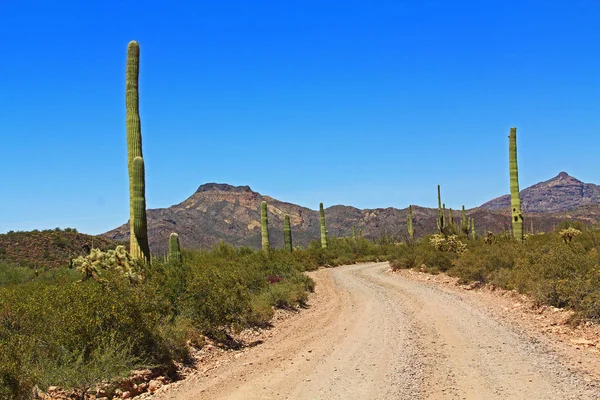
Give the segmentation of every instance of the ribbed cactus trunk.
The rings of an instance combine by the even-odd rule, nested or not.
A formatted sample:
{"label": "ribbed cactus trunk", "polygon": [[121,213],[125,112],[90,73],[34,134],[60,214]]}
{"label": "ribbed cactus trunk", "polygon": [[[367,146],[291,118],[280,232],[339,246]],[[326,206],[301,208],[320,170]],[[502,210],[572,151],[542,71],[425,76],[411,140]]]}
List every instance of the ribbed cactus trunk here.
{"label": "ribbed cactus trunk", "polygon": [[442,226],[443,231],[442,233],[447,229],[445,229],[448,225],[448,220],[446,212],[446,207],[444,202],[442,205],[442,222],[443,220]]}
{"label": "ribbed cactus trunk", "polygon": [[444,229],[444,214],[442,210],[441,193],[440,185],[437,186],[438,204],[438,217],[436,221],[438,229],[440,233],[443,233]]}
{"label": "ribbed cactus trunk", "polygon": [[466,214],[465,207],[466,206],[462,205],[461,213],[461,217],[460,228],[463,233],[468,236],[469,232],[469,228],[467,219]]}
{"label": "ribbed cactus trunk", "polygon": [[[132,197],[133,213],[131,219],[133,222],[130,229],[132,237],[136,238],[136,249],[140,251],[137,254],[137,258],[142,259],[146,262],[150,263],[150,254],[147,233],[147,219],[146,212],[145,189],[145,171],[143,157],[135,157],[133,161],[132,176],[133,174],[133,190]],[[130,253],[135,257],[133,252]]]}
{"label": "ribbed cactus trunk", "polygon": [[180,248],[180,244],[179,237],[177,233],[171,233],[169,239],[169,244],[168,261],[174,263],[182,263],[182,257]]}
{"label": "ribbed cactus trunk", "polygon": [[292,244],[291,224],[289,215],[286,214],[284,217],[284,246],[287,251],[292,252],[293,247]]}
{"label": "ribbed cactus trunk", "polygon": [[325,223],[325,217],[323,203],[320,203],[320,222],[321,242],[322,248],[327,248],[327,233]]}
{"label": "ribbed cactus trunk", "polygon": [[512,229],[514,238],[519,241],[523,241],[523,217],[521,211],[521,206],[519,189],[518,174],[517,155],[516,132],[516,128],[510,128],[509,141],[509,158],[510,180],[511,199],[512,219]]}
{"label": "ribbed cactus trunk", "polygon": [[150,263],[150,254],[147,233],[147,224],[145,204],[145,179],[142,147],[141,126],[139,112],[139,93],[138,89],[139,67],[139,57],[140,51],[138,42],[132,41],[128,46],[126,73],[126,126],[130,196],[130,252],[133,257]]}
{"label": "ribbed cactus trunk", "polygon": [[267,207],[267,203],[264,201],[262,201],[261,206],[261,223],[262,243],[262,247],[263,251],[268,252],[270,245],[269,236]]}
{"label": "ribbed cactus trunk", "polygon": [[472,218],[469,219],[470,223],[469,222],[471,233],[471,237],[473,240],[476,239],[476,235],[474,219]]}
{"label": "ribbed cactus trunk", "polygon": [[411,241],[414,239],[414,233],[413,220],[412,205],[409,205],[409,207],[407,219],[407,226],[409,237]]}

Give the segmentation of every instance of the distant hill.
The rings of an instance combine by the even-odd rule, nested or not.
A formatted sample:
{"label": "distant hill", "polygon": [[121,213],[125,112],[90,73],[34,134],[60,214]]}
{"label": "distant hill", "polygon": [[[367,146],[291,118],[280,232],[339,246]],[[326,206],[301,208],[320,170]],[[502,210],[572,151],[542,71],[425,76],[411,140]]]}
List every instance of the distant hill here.
{"label": "distant hill", "polygon": [[[600,186],[593,184],[583,182],[569,175],[565,172],[562,172],[555,177],[549,180],[534,185],[525,189],[520,191],[522,210],[526,213],[536,213],[563,212],[570,211],[583,206],[591,206],[600,204]],[[510,209],[510,195],[505,195],[489,201],[480,206],[482,208],[494,211]]]}
{"label": "distant hill", "polygon": [[92,246],[104,250],[115,248],[118,243],[105,237],[99,237],[78,233],[75,229],[33,231],[27,232],[23,231],[11,232],[4,234],[0,234],[0,262],[29,267],[56,267],[69,265],[69,259],[88,254]]}
{"label": "distant hill", "polygon": [[[274,247],[283,247],[283,221],[285,213],[290,215],[294,245],[306,246],[310,241],[320,237],[318,211],[272,198],[254,191],[249,186],[233,186],[227,184],[209,183],[200,186],[194,194],[184,201],[168,208],[148,210],[148,227],[151,249],[156,254],[165,254],[170,233],[178,232],[183,248],[207,247],[222,241],[240,246],[261,247],[260,204],[263,200],[268,203],[269,223],[271,242]],[[533,226],[536,231],[548,231],[564,219],[573,219],[592,224],[600,220],[600,190],[598,186],[581,182],[565,173],[561,173],[556,177],[523,190],[522,195],[527,231]],[[335,205],[325,209],[328,233],[333,236],[351,236],[353,226],[361,231],[364,237],[373,238],[388,235],[401,239],[406,237],[407,209],[383,208],[362,210],[349,206]],[[481,234],[487,230],[498,232],[510,228],[510,198],[504,196],[467,211],[467,215],[474,218],[477,232]],[[435,232],[437,209],[413,206],[415,234],[419,236]],[[129,240],[129,224],[125,224],[102,235],[107,238],[120,241]],[[454,209],[455,222],[459,223],[460,211]]]}

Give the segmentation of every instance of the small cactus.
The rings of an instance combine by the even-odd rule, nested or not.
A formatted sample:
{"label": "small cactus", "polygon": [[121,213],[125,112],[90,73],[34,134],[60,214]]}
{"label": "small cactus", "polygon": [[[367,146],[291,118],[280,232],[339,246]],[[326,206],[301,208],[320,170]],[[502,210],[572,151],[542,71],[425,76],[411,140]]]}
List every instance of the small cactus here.
{"label": "small cactus", "polygon": [[320,203],[320,222],[321,242],[322,248],[327,248],[327,233],[325,223],[325,216],[324,212],[323,203]]}
{"label": "small cactus", "polygon": [[286,214],[284,217],[284,246],[287,251],[292,252],[293,249],[292,242],[291,226],[290,219],[289,215]]}
{"label": "small cactus", "polygon": [[267,205],[266,201],[262,201],[261,206],[261,223],[262,243],[262,247],[263,251],[268,252],[270,245],[269,237],[268,220]]}
{"label": "small cactus", "polygon": [[182,262],[182,256],[180,248],[180,244],[179,237],[177,233],[171,233],[169,239],[168,262],[178,264]]}

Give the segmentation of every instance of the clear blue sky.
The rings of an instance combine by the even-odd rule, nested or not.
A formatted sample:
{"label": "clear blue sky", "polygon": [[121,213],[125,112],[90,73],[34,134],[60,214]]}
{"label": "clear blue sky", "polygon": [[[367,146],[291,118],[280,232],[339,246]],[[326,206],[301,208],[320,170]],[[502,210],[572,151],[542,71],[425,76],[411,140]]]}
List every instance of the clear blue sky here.
{"label": "clear blue sky", "polygon": [[444,202],[450,207],[475,206],[509,191],[508,128],[517,126],[521,189],[565,171],[586,182],[600,183],[600,1],[585,1],[350,1],[42,1],[12,0],[0,4],[1,61],[0,66],[0,232],[73,226],[86,233],[100,233],[128,221],[128,202],[125,131],[124,80],[127,42],[134,39],[141,44],[140,101],[149,208],[166,207],[186,199],[201,183],[214,182],[248,185],[261,193],[316,209],[320,202],[370,208],[415,204],[436,207],[436,185],[441,183]]}

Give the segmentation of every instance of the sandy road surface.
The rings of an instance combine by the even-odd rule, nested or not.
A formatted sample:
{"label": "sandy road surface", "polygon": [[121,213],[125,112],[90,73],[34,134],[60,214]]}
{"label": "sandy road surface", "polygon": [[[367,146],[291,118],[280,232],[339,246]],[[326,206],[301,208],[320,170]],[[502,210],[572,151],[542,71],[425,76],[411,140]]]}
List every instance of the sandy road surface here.
{"label": "sandy road surface", "polygon": [[273,335],[263,344],[253,348],[232,362],[187,380],[175,390],[160,394],[161,399],[490,399],[600,399],[598,383],[568,370],[556,354],[512,327],[502,322],[461,294],[389,273],[387,263],[348,266],[316,271],[312,275],[317,282],[316,292],[311,299],[311,307],[274,329]]}

